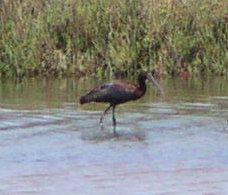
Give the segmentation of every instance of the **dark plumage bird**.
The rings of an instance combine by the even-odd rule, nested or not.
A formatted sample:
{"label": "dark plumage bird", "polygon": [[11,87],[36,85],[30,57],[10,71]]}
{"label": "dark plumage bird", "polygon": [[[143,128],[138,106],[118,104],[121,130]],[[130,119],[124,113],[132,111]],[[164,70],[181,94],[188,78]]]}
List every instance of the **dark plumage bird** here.
{"label": "dark plumage bird", "polygon": [[107,111],[112,108],[113,129],[114,133],[115,134],[116,134],[115,127],[116,129],[115,109],[118,104],[121,104],[132,100],[136,100],[140,98],[145,94],[146,90],[146,81],[147,79],[151,81],[154,86],[156,87],[158,95],[159,94],[163,94],[163,91],[150,72],[141,72],[138,76],[138,85],[128,81],[123,81],[123,80],[111,82],[109,83],[104,83],[90,91],[90,92],[80,98],[80,103],[83,104],[90,102],[102,102],[111,104],[105,109],[105,110],[101,116],[100,120],[100,124],[102,127],[103,123],[103,118]]}

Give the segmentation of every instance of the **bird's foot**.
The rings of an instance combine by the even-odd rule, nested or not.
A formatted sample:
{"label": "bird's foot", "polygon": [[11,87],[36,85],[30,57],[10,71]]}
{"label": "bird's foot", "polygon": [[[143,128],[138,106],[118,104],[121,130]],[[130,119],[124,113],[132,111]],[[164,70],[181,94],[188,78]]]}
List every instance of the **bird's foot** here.
{"label": "bird's foot", "polygon": [[103,122],[100,122],[100,126],[101,130],[104,130],[104,127]]}
{"label": "bird's foot", "polygon": [[114,138],[119,138],[119,134],[116,132],[113,133]]}
{"label": "bird's foot", "polygon": [[117,132],[116,131],[116,126],[114,126],[113,129],[113,134],[116,138],[117,137],[119,136]]}

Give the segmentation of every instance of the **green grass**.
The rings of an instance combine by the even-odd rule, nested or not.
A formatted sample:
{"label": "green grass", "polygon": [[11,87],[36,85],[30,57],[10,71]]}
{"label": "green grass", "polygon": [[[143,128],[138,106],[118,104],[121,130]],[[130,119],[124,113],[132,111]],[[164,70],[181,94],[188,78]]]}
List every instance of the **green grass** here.
{"label": "green grass", "polygon": [[10,0],[0,2],[0,77],[16,77],[42,75],[88,75],[92,74],[103,75],[108,75],[120,72],[134,73],[140,69],[155,69],[163,74],[177,75],[186,72],[193,74],[216,74],[223,75],[228,73],[228,0],[200,0],[142,0],[90,0],[86,1],[80,0],[76,1],[70,0],[49,0],[35,1],[29,0],[22,2]]}

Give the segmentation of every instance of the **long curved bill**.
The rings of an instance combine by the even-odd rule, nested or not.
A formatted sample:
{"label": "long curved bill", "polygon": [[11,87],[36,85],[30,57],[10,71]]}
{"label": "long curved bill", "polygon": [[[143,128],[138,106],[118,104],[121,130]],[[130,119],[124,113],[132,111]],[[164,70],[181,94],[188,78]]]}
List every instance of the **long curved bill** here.
{"label": "long curved bill", "polygon": [[164,92],[160,86],[154,78],[151,73],[148,73],[147,76],[148,80],[150,80],[155,87],[156,89],[157,95],[159,95],[164,96]]}

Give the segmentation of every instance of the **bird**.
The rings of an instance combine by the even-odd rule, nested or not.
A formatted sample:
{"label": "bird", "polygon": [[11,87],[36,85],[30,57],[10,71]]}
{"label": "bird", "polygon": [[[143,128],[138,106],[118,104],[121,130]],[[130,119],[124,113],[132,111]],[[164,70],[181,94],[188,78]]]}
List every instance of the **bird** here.
{"label": "bird", "polygon": [[119,80],[107,83],[103,83],[96,87],[86,94],[80,97],[80,104],[85,104],[91,102],[109,103],[109,105],[100,116],[100,126],[103,127],[103,119],[106,113],[112,108],[113,133],[117,136],[116,129],[116,124],[115,109],[117,105],[125,103],[125,102],[137,100],[143,96],[145,96],[144,95],[146,91],[146,79],[150,80],[157,90],[157,95],[164,95],[164,93],[162,89],[153,76],[154,72],[153,73],[149,71],[141,71],[138,75],[138,84],[136,84],[132,82],[123,80]]}

